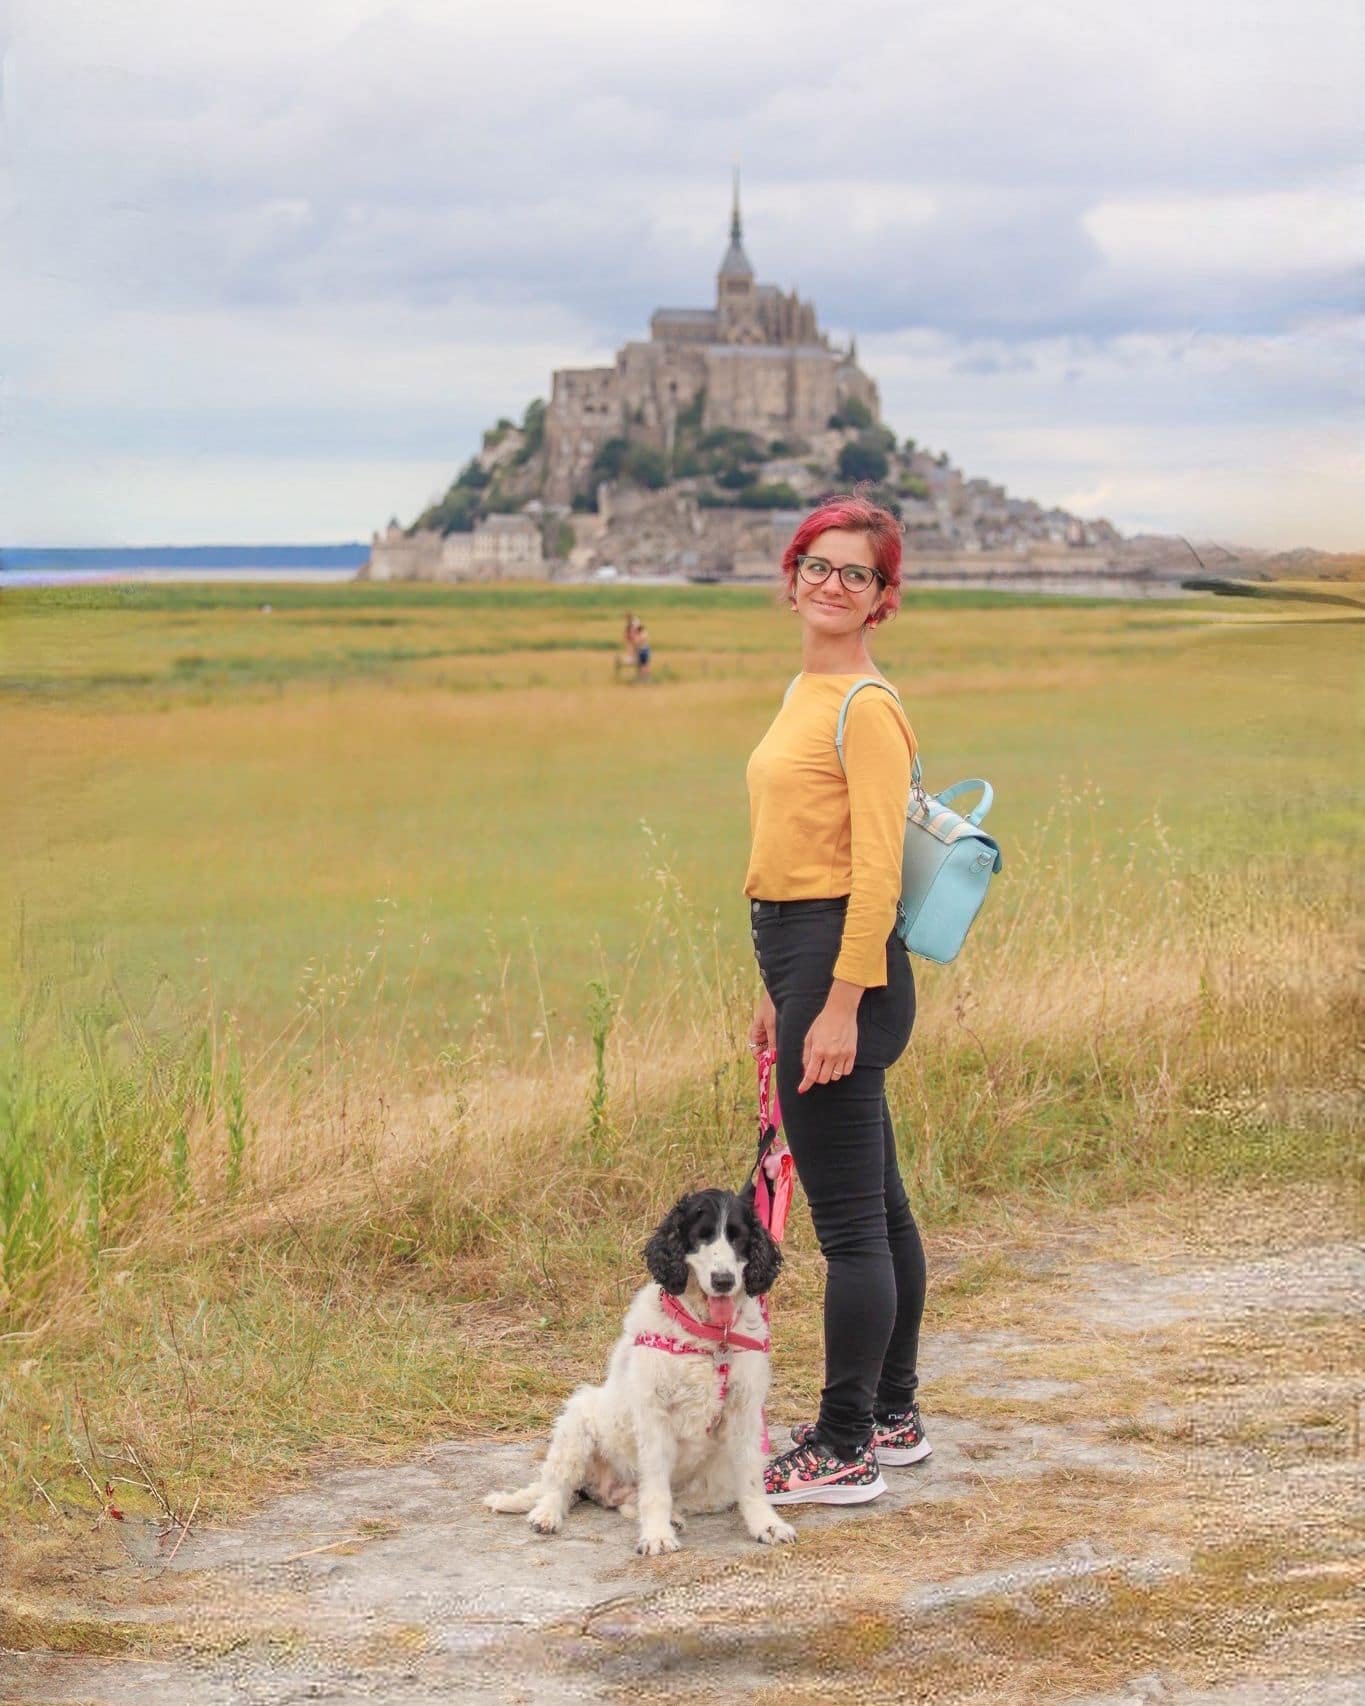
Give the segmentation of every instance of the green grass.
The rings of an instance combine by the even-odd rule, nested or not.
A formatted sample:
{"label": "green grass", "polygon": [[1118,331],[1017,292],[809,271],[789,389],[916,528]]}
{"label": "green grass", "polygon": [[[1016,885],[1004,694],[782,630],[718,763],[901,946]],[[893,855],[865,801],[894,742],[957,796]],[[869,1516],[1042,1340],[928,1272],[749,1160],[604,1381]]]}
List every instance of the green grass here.
{"label": "green grass", "polygon": [[[75,1464],[135,1451],[211,1510],[322,1445],[396,1449],[427,1431],[488,1427],[510,1411],[545,1420],[573,1376],[556,1347],[609,1339],[658,1209],[692,1181],[740,1178],[752,1139],[753,1084],[742,1040],[756,986],[742,890],[748,835],[743,766],[798,665],[793,622],[762,589],[215,587],[4,593],[0,609],[0,698],[6,713],[0,879],[13,973],[0,997],[0,1349],[11,1499],[81,1500]],[[958,963],[916,967],[920,1017],[889,1085],[911,1196],[931,1229],[1009,1197],[1100,1203],[1191,1183],[1327,1175],[1346,1166],[1352,1143],[1360,808],[1358,632],[1350,617],[1194,600],[1144,605],[923,592],[878,642],[879,663],[902,688],[932,788],[973,773],[992,780],[1005,867]],[[611,670],[627,600],[648,618],[660,668],[654,687],[618,684]],[[791,1306],[818,1314],[812,1262]],[[792,1252],[810,1257],[810,1230],[797,1215]]]}
{"label": "green grass", "polygon": [[[693,908],[741,944],[747,824],[742,765],[796,666],[790,624],[758,589],[630,589],[654,625],[663,684],[637,693],[610,678],[624,593],[614,589],[270,588],[271,616],[245,588],[191,587],[6,594],[0,676],[26,684],[7,705],[6,797],[24,801],[3,832],[5,916],[41,974],[81,982],[115,968],[134,1006],[173,997],[197,1008],[207,979],[257,1043],[293,1013],[308,965],[334,974],[381,946],[390,986],[411,981],[410,1019],[423,1048],[499,1012],[504,1046],[521,1059],[540,1013],[525,977],[503,978],[536,939],[548,1006],[565,1029],[580,1029],[586,979],[621,966],[657,898],[659,865],[669,864]],[[1109,861],[1148,839],[1156,810],[1198,864],[1232,869],[1301,835],[1328,852],[1350,823],[1338,754],[1356,646],[1351,629],[1326,623],[1222,628],[1196,602],[1138,607],[919,593],[884,639],[883,664],[905,689],[931,786],[984,769],[998,790],[992,823],[1009,850],[1041,833],[1059,851],[1058,791],[1090,789],[1082,831]],[[358,644],[350,624],[381,600],[392,627],[381,645]],[[1010,858],[998,888],[1007,894],[1019,868]]]}

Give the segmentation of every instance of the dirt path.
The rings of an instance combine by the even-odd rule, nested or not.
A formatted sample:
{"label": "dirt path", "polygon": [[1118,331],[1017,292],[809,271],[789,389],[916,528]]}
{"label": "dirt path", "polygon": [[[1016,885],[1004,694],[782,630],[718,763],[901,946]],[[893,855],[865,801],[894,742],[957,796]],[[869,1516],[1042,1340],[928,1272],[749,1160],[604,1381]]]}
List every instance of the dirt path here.
{"label": "dirt path", "polygon": [[[331,1473],[233,1530],[193,1532],[167,1570],[145,1541],[145,1564],[124,1605],[107,1617],[111,1645],[132,1648],[100,1660],[35,1653],[0,1655],[0,1695],[5,1701],[194,1706],[297,1702],[552,1702],[699,1697],[760,1703],[817,1702],[847,1688],[864,1701],[1038,1702],[1062,1698],[1103,1706],[1271,1706],[1356,1699],[1365,1683],[1365,1652],[1348,1644],[1350,1600],[1360,1561],[1345,1524],[1359,1489],[1357,1324],[1365,1271],[1341,1205],[1304,1193],[1292,1202],[1223,1205],[1198,1236],[1132,1213],[997,1251],[925,1355],[926,1416],[935,1450],[925,1465],[887,1472],[891,1493],[862,1511],[798,1510],[799,1545],[773,1553],[753,1546],[733,1515],[692,1518],[681,1553],[652,1561],[634,1557],[632,1530],[617,1514],[579,1505],[560,1538],[542,1539],[479,1504],[489,1486],[517,1484],[537,1443],[439,1445],[404,1466]],[[1271,1244],[1272,1228],[1297,1227],[1295,1247]]]}

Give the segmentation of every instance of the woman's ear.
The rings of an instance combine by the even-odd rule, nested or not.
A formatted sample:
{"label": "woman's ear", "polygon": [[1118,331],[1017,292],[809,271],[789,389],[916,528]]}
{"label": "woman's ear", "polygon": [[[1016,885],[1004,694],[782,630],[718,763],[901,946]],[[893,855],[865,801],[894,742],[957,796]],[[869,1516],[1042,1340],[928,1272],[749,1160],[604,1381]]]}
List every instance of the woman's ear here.
{"label": "woman's ear", "polygon": [[688,1199],[684,1197],[678,1201],[654,1232],[644,1248],[644,1260],[653,1279],[666,1291],[675,1296],[685,1291],[689,1272],[685,1258],[686,1254],[684,1209]]}

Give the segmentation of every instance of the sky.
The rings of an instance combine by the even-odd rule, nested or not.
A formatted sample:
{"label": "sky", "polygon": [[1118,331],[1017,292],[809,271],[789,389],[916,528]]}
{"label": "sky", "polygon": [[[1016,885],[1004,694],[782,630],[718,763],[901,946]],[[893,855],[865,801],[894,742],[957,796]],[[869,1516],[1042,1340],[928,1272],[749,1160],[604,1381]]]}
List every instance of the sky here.
{"label": "sky", "polygon": [[553,368],[606,363],[658,306],[709,306],[728,233],[731,164],[741,163],[746,248],[761,280],[799,289],[837,340],[853,333],[892,427],[1017,494],[1111,520],[1125,532],[1177,532],[1234,545],[1365,549],[1365,7],[1360,0],[912,0],[693,0],[683,8],[625,0],[0,0],[0,544],[342,541],[415,515],[477,448],[482,429],[548,392]]}

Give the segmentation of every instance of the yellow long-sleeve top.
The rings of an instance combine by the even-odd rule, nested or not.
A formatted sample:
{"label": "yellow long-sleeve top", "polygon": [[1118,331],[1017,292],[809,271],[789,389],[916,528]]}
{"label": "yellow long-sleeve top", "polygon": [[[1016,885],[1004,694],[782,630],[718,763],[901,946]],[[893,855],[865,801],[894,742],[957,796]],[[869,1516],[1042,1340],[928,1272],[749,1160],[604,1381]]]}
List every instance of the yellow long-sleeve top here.
{"label": "yellow long-sleeve top", "polygon": [[898,699],[879,687],[866,687],[852,700],[844,729],[844,770],[834,741],[840,707],[857,674],[802,674],[747,763],[746,778],[749,789],[752,844],[744,892],[751,898],[779,900],[850,897],[834,977],[868,988],[887,983],[886,941],[894,922],[900,892],[905,825],[916,740]]}

